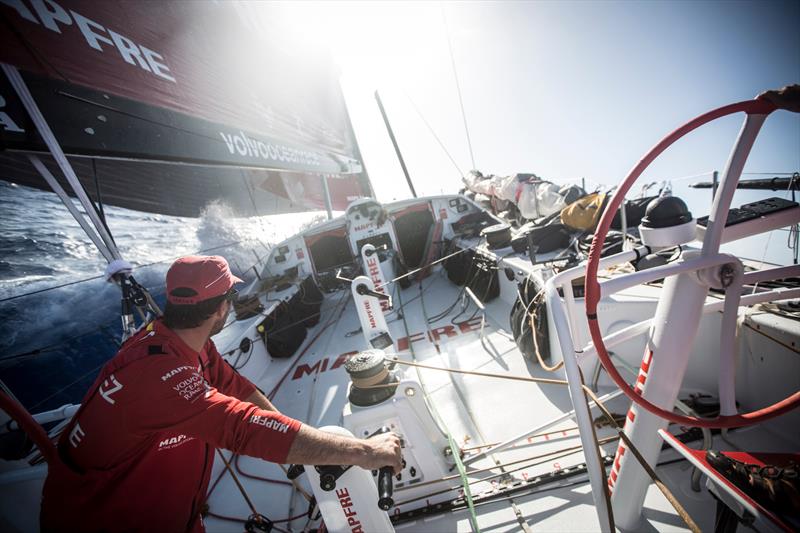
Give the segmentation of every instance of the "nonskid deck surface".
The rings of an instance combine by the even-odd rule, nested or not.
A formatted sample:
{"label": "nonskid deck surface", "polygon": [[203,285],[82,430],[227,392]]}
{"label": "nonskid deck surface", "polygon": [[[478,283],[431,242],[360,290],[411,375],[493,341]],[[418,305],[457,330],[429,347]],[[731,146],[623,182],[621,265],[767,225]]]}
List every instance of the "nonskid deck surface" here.
{"label": "nonskid deck surface", "polygon": [[[518,531],[526,524],[542,531],[585,531],[600,529],[586,475],[582,472],[548,484],[546,476],[584,463],[575,423],[569,419],[509,449],[478,460],[467,467],[473,496],[482,502],[475,508],[479,526],[484,531]],[[483,339],[480,332],[481,317],[472,304],[464,313],[460,302],[439,319],[427,324],[426,318],[436,317],[458,299],[461,291],[439,270],[421,282],[417,282],[394,297],[395,309],[387,317],[400,359],[442,368],[519,376],[564,379],[561,372],[547,373],[523,357],[512,339],[508,322],[510,306],[499,298],[487,305]],[[560,416],[573,409],[566,387],[400,366],[406,378],[419,380],[429,395],[429,401],[458,446],[470,448],[509,439]],[[326,297],[320,323],[309,331],[305,343],[291,359],[276,360],[254,381],[267,393],[279,385],[272,401],[281,412],[316,427],[341,424],[349,380],[343,365],[348,355],[366,347],[349,291],[340,291]],[[268,482],[238,475],[257,510],[274,521],[303,514],[308,509],[305,499],[287,483],[281,467],[249,457],[239,457],[239,467],[244,474],[273,480]],[[704,488],[700,494],[690,491],[690,470],[685,462],[675,462],[657,470],[702,529],[713,528],[713,501]],[[643,528],[650,530],[687,529],[658,489],[651,484],[645,503]],[[212,513],[241,518],[252,514],[229,474],[224,474],[208,501]],[[398,524],[398,531],[470,531],[469,512],[459,510]],[[613,458],[616,432],[604,425],[597,430],[598,440],[609,439],[602,452]],[[458,477],[430,485],[431,493],[451,489],[453,500],[461,494]],[[239,531],[242,525],[209,517],[207,524],[209,531]],[[413,501],[404,504],[403,489],[395,490],[396,513],[409,511],[425,502]],[[490,502],[502,486],[515,483],[527,486],[509,497]],[[619,398],[605,404],[615,414],[625,414],[628,401]],[[303,516],[291,522],[278,524],[282,528],[302,529],[308,520]],[[218,459],[213,467],[212,484],[224,467]],[[661,463],[677,458],[674,452],[662,452]],[[310,493],[304,475],[299,480]],[[402,304],[405,324],[398,314]]]}

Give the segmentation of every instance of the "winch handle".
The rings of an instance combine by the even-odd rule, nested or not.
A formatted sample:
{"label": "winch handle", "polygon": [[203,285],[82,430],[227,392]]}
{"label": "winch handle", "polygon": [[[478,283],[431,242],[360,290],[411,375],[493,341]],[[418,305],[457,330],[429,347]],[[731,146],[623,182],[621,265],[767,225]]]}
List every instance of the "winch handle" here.
{"label": "winch handle", "polygon": [[600,328],[597,314],[601,293],[598,277],[599,262],[604,242],[610,228],[613,218],[631,187],[648,166],[665,150],[679,139],[702,125],[722,117],[736,113],[743,112],[748,115],[768,115],[779,107],[767,99],[760,98],[727,105],[698,116],[669,134],[651,149],[634,167],[620,185],[602,215],[594,235],[586,267],[585,282],[585,306],[590,335],[599,359],[609,376],[630,400],[648,412],[674,423],[692,427],[719,428],[733,428],[756,424],[777,416],[800,406],[800,391],[776,403],[753,412],[707,419],[676,414],[655,405],[633,390],[614,365],[606,348]]}
{"label": "winch handle", "polygon": [[337,280],[345,282],[352,283],[352,279],[341,276],[342,269],[340,268],[336,270],[336,272],[335,276]]}
{"label": "winch handle", "polygon": [[[393,493],[393,483],[392,478],[394,474],[392,466],[385,466],[380,468],[378,478],[378,491],[379,495],[378,506],[381,510],[387,511],[394,506]],[[372,435],[377,434],[389,433],[391,430],[388,426],[383,426]]]}
{"label": "winch handle", "polygon": [[393,493],[393,469],[389,465],[384,467],[380,468],[378,478],[378,494],[379,492],[378,507],[386,512],[394,506]]}

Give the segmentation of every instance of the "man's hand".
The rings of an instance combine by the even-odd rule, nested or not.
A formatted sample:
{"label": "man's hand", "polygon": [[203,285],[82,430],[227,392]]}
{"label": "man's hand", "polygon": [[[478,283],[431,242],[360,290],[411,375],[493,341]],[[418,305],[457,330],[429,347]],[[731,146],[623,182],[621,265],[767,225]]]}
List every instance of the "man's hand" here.
{"label": "man's hand", "polygon": [[293,463],[311,465],[356,465],[368,470],[372,470],[387,466],[392,467],[397,474],[402,470],[402,464],[400,439],[395,433],[383,433],[366,440],[324,432],[303,424],[297,434],[288,454],[287,463]]}
{"label": "man's hand", "polygon": [[399,436],[392,432],[388,433],[382,433],[364,441],[371,448],[369,452],[363,456],[363,459],[356,464],[367,470],[375,470],[385,466],[389,466],[393,468],[395,474],[401,473],[402,467],[401,444]]}
{"label": "man's hand", "polygon": [[779,90],[771,90],[760,94],[757,98],[770,101],[779,108],[794,112],[800,112],[800,85],[796,84],[794,85],[786,86]]}

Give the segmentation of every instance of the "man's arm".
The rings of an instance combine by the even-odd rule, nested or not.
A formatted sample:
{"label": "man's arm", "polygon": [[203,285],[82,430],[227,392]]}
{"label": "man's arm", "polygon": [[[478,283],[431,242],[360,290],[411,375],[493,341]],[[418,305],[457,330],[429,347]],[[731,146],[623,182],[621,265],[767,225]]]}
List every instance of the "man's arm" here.
{"label": "man's arm", "polygon": [[[171,354],[164,354],[143,359],[121,371],[118,378],[121,383],[136,383],[136,388],[125,386],[125,420],[129,431],[139,433],[163,432],[168,430],[203,439],[213,446],[283,464],[301,423],[274,411],[263,410],[256,405],[222,393],[208,384],[194,366]],[[246,396],[253,395],[252,388]]]}
{"label": "man's arm", "polygon": [[209,341],[206,345],[206,352],[208,360],[208,368],[210,376],[209,382],[221,392],[226,395],[254,404],[264,409],[276,411],[269,401],[258,390],[255,385],[239,373],[224,359],[220,355],[213,341]]}
{"label": "man's arm", "polygon": [[244,399],[244,401],[254,404],[262,409],[275,412],[280,413],[269,400],[260,390],[256,389],[251,395]]}
{"label": "man's arm", "polygon": [[381,434],[367,440],[341,436],[325,432],[303,424],[295,437],[287,456],[287,462],[292,463],[311,465],[356,465],[368,470],[372,470],[387,466],[392,466],[396,474],[402,470],[402,464],[400,440],[396,434],[390,433]]}
{"label": "man's arm", "polygon": [[317,430],[276,412],[260,408],[255,404],[224,395],[214,388],[208,386],[193,366],[187,365],[172,355],[161,355],[145,359],[127,368],[119,378],[122,383],[127,383],[127,373],[136,375],[137,391],[125,387],[126,418],[131,432],[180,431],[189,436],[198,437],[217,447],[279,463],[358,465],[368,470],[390,465],[400,472],[401,466],[399,437],[392,434],[383,434],[368,440],[338,436]]}

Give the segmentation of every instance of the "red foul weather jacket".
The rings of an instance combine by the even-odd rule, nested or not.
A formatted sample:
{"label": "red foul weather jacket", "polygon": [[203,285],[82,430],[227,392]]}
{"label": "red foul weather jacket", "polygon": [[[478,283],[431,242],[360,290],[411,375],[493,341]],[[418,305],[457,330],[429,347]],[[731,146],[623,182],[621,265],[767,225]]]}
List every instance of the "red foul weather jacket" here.
{"label": "red foul weather jacket", "polygon": [[220,356],[210,339],[199,354],[157,320],[125,343],[119,353],[107,363],[83,400],[81,408],[61,435],[57,448],[63,464],[50,465],[43,492],[41,523],[43,531],[204,531],[199,509],[204,500],[210,477],[215,448],[224,448],[238,453],[283,463],[300,426],[298,421],[243,401],[255,391],[255,386],[235,372]]}

